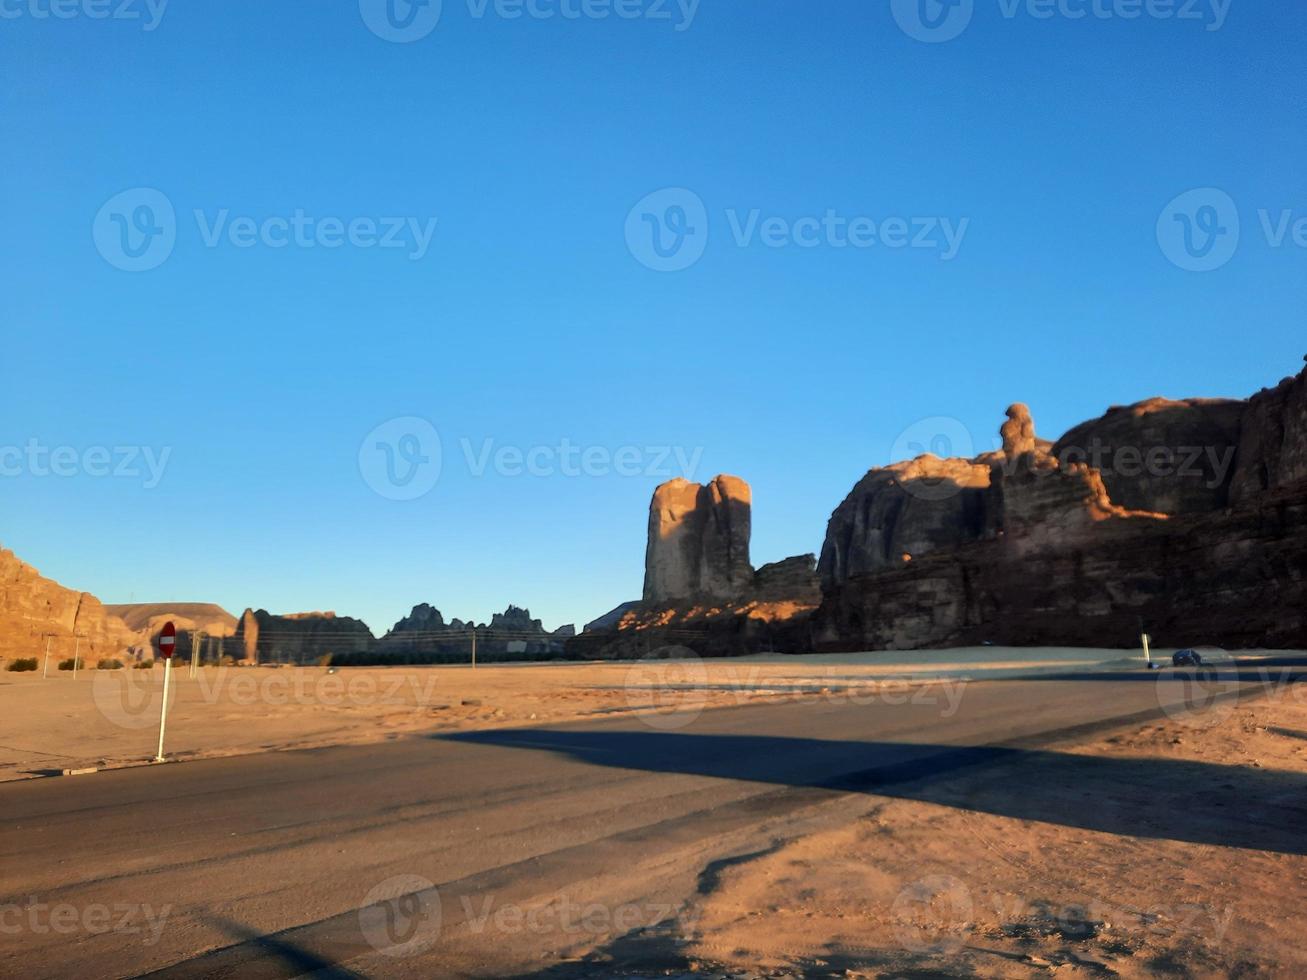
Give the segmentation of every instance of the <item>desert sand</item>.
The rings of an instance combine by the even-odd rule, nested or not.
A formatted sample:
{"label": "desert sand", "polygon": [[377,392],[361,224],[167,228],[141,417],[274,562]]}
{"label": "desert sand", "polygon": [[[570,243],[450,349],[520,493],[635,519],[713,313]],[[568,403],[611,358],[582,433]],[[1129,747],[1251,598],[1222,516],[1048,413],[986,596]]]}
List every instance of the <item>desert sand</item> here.
{"label": "desert sand", "polygon": [[[941,696],[976,678],[1105,668],[1125,662],[1126,651],[1070,648],[1002,649],[989,647],[930,652],[842,654],[796,657],[765,655],[735,659],[465,666],[325,669],[318,667],[208,667],[191,680],[187,663],[174,664],[165,754],[172,761],[388,740],[415,734],[635,715],[657,720],[670,712],[703,710],[770,700],[851,697],[898,699],[924,684],[942,685]],[[146,764],[156,750],[163,670],[79,671],[77,679],[51,666],[50,674],[0,672],[0,781],[50,775],[67,770]]]}

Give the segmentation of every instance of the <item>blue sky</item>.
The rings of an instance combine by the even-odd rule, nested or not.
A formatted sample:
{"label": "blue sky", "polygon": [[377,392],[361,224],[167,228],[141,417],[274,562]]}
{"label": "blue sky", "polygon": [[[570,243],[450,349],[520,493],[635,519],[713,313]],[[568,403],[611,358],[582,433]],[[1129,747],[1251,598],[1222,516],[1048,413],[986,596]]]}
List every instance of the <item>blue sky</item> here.
{"label": "blue sky", "polygon": [[[733,472],[754,485],[754,564],[819,549],[830,511],[922,419],[945,417],[991,449],[1004,407],[1022,399],[1031,405],[1041,434],[1054,436],[1109,406],[1154,395],[1244,396],[1302,368],[1307,247],[1267,239],[1259,214],[1307,218],[1303,6],[1236,1],[1205,19],[1128,17],[1130,0],[1098,0],[1097,14],[1075,19],[1076,0],[1061,6],[980,0],[952,41],[909,37],[894,15],[911,17],[911,4],[624,1],[629,17],[517,16],[501,1],[445,0],[437,27],[406,44],[369,29],[359,2],[71,3],[68,18],[45,17],[49,0],[4,0],[0,40],[6,334],[0,446],[69,447],[77,459],[50,476],[12,452],[0,479],[0,542],[46,574],[109,601],[205,600],[277,611],[329,608],[364,618],[379,633],[420,601],[482,621],[510,602],[526,605],[549,627],[594,617],[639,596],[647,505],[653,486],[681,469],[664,446],[697,460],[691,476]],[[1231,241],[1230,207],[1239,221],[1238,247],[1208,271],[1190,271],[1158,239],[1169,202],[1195,188],[1216,188],[1208,200]],[[142,187],[161,193],[175,215],[170,253],[149,271],[124,271]],[[170,452],[157,487],[138,457],[140,476],[101,476],[94,447]],[[659,272],[641,232],[694,226],[687,267]],[[426,419],[439,434],[440,476],[427,494],[393,499],[428,478],[430,439],[401,444],[388,419]],[[426,468],[416,484],[374,487],[384,472],[377,442],[391,438],[398,473]],[[813,229],[829,214],[887,239],[837,247],[839,236]],[[944,223],[965,230],[952,256],[932,244]],[[379,247],[388,219],[401,219],[397,248]],[[894,218],[923,246],[896,247]],[[297,213],[317,230],[285,242]],[[591,451],[590,464],[564,459],[563,443]],[[535,449],[533,475],[512,464]]]}

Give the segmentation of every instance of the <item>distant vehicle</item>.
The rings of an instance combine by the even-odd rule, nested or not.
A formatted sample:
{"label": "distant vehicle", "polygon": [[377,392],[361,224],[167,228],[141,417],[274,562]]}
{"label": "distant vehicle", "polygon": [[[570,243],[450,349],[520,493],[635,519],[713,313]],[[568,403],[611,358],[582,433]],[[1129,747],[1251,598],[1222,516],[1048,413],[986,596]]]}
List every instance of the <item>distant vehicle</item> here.
{"label": "distant vehicle", "polygon": [[1195,650],[1187,649],[1178,651],[1173,656],[1173,666],[1179,667],[1182,666],[1203,666],[1203,661],[1201,655]]}

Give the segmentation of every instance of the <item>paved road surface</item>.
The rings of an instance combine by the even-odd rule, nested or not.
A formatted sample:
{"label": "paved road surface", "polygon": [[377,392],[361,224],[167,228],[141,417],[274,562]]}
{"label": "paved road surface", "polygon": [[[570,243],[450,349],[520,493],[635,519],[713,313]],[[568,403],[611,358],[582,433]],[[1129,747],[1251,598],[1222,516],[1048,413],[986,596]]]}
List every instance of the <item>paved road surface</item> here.
{"label": "paved road surface", "polygon": [[[899,796],[956,804],[949,787],[985,767],[1036,765],[1062,756],[1047,746],[1182,704],[1182,683],[1140,673],[974,682],[955,705],[937,688],[921,687],[906,704],[850,703],[837,695],[803,703],[734,708],[663,721],[663,729],[632,720],[412,739],[383,744],[234,758],[0,785],[0,976],[126,976],[154,971],[196,977],[377,976],[564,977],[586,973],[573,958],[605,944],[622,965],[663,965],[675,947],[675,911],[717,863],[867,809],[870,796]],[[1033,789],[1015,778],[1007,791],[966,802],[977,809],[1106,830],[1101,814],[1047,812]],[[1187,834],[1183,821],[1161,819],[1132,833]],[[1231,695],[1254,696],[1265,686],[1249,671]],[[1248,825],[1228,844],[1256,846],[1257,826]]]}

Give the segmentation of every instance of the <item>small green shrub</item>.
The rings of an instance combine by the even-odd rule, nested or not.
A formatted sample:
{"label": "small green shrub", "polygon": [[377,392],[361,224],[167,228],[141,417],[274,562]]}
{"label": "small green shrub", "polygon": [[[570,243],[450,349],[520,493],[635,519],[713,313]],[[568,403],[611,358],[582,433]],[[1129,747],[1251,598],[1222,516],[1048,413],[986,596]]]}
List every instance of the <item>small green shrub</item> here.
{"label": "small green shrub", "polygon": [[133,665],[133,669],[152,669],[154,665],[154,661],[152,660],[143,660],[138,662]]}
{"label": "small green shrub", "polygon": [[121,660],[114,658],[103,658],[98,661],[97,665],[97,669],[104,670],[114,670],[123,669],[125,666]]}
{"label": "small green shrub", "polygon": [[37,658],[15,659],[6,666],[6,670],[12,672],[35,672],[38,668],[38,662]]}
{"label": "small green shrub", "polygon": [[60,661],[58,665],[58,670],[63,671],[71,671],[75,669],[82,669],[86,666],[83,659],[78,657],[75,664],[73,657]]}

